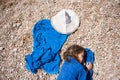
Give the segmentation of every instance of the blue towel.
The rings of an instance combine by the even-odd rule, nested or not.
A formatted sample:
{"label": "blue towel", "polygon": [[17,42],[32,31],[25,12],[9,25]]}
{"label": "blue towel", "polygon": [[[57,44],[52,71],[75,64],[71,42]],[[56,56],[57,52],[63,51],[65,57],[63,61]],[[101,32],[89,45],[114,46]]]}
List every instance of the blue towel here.
{"label": "blue towel", "polygon": [[[93,80],[92,76],[93,72],[92,68],[86,75],[86,72],[84,66],[75,59],[71,57],[70,56],[70,62],[66,61],[65,61],[62,66],[59,74],[57,80]],[[92,52],[93,51],[87,48],[85,48],[85,53],[84,60],[85,58],[85,63],[91,62],[93,65],[94,61],[94,53]]]}
{"label": "blue towel", "polygon": [[59,55],[59,52],[64,43],[69,35],[70,34],[61,34],[59,33],[55,30],[53,28],[51,24],[51,21],[47,19],[43,19],[39,21],[35,24],[35,25],[33,29],[33,49],[32,54],[30,54],[25,57],[26,63],[26,69],[32,72],[33,73],[37,73],[37,69],[42,69],[47,72],[47,73],[52,74],[58,73],[59,69],[59,67],[61,59]]}
{"label": "blue towel", "polygon": [[[85,56],[84,57],[85,63],[87,63],[92,62],[90,63],[94,64],[94,53],[91,49],[87,48],[85,48]],[[88,71],[86,80],[93,80],[92,76],[93,74],[93,69],[92,69]]]}
{"label": "blue towel", "polygon": [[75,59],[71,57],[70,56],[69,62],[67,61],[64,62],[62,66],[59,74],[57,78],[57,80],[86,80],[86,75],[87,77],[85,69],[82,64]]}

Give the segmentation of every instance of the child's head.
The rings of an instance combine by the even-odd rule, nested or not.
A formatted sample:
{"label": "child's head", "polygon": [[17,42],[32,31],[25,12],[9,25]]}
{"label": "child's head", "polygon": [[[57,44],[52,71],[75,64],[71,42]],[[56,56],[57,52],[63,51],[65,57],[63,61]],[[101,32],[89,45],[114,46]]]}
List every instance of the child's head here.
{"label": "child's head", "polygon": [[84,48],[78,45],[73,45],[69,47],[68,48],[64,53],[63,58],[68,61],[69,61],[69,57],[72,57],[79,61],[81,63],[82,63],[84,55]]}

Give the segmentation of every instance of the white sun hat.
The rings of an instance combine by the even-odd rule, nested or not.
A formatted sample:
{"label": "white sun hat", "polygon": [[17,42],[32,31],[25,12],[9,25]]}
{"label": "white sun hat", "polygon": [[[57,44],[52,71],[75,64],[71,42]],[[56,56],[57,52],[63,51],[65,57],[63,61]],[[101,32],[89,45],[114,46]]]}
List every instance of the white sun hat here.
{"label": "white sun hat", "polygon": [[76,31],[79,26],[79,18],[76,13],[72,10],[68,9],[62,9],[61,11],[56,14],[56,15],[51,18],[51,23],[54,29],[58,32],[64,34],[70,34]]}

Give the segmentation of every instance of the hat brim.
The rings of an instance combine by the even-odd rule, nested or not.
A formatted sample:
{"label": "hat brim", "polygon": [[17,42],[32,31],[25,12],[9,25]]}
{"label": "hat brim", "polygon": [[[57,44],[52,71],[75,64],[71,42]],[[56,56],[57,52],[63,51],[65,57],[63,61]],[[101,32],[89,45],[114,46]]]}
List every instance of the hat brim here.
{"label": "hat brim", "polygon": [[[64,9],[59,12],[57,13],[59,14],[57,14],[51,18],[51,22],[54,29],[58,32],[64,34],[70,34],[76,31],[76,30],[79,26],[79,18],[75,12],[71,10],[67,9]],[[66,10],[67,14],[68,12],[71,18],[71,22],[68,24],[66,24],[64,18],[64,14],[63,14]]]}

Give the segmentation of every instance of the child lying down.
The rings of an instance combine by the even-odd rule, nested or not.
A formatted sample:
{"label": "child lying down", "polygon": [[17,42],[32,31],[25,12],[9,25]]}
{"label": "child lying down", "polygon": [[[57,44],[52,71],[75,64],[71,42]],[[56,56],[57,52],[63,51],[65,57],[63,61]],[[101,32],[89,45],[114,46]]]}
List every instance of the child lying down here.
{"label": "child lying down", "polygon": [[69,47],[68,48],[65,52],[64,51],[63,57],[65,61],[64,62],[60,70],[59,74],[57,78],[57,80],[94,80],[92,79],[93,69],[92,71],[94,59],[94,54],[90,49],[81,47],[82,46],[77,45],[73,45]]}

